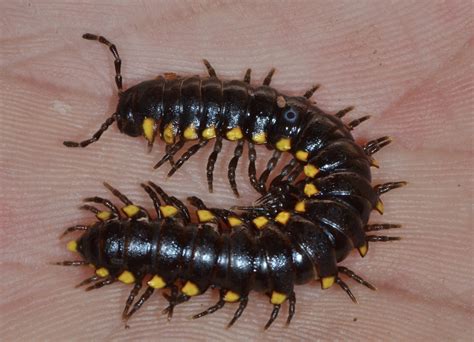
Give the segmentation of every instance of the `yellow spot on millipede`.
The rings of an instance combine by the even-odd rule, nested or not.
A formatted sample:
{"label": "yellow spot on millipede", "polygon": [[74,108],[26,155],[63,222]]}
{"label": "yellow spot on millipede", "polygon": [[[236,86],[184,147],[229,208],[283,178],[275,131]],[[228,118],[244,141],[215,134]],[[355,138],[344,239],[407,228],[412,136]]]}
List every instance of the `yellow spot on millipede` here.
{"label": "yellow spot on millipede", "polygon": [[308,164],[304,166],[304,172],[307,177],[313,178],[318,174],[319,170],[318,168],[313,165],[309,164]]}
{"label": "yellow spot on millipede", "polygon": [[155,129],[155,120],[151,118],[145,118],[142,125],[143,133],[147,141],[151,143],[153,142]]}
{"label": "yellow spot on millipede", "polygon": [[270,300],[272,304],[277,305],[282,304],[287,298],[287,296],[285,294],[274,291],[273,291],[271,296],[271,300]]}
{"label": "yellow spot on millipede", "polygon": [[126,270],[122,272],[122,273],[118,278],[118,280],[126,284],[131,284],[135,282],[135,278],[133,274],[130,272]]}
{"label": "yellow spot on millipede", "polygon": [[362,256],[360,257],[365,257],[368,252],[368,246],[367,241],[365,244],[358,248],[359,254]]}
{"label": "yellow spot on millipede", "polygon": [[166,205],[164,206],[160,206],[160,211],[165,218],[173,216],[177,214],[178,213],[178,209],[175,207],[170,205]]}
{"label": "yellow spot on millipede", "polygon": [[334,284],[335,280],[335,276],[328,276],[330,277],[325,277],[321,279],[321,285],[322,289],[327,289],[331,287]]}
{"label": "yellow spot on millipede", "polygon": [[297,157],[295,158],[301,161],[305,161],[306,162],[308,158],[309,154],[309,153],[305,151],[299,150],[300,151],[297,151],[295,156]]}
{"label": "yellow spot on millipede", "polygon": [[68,250],[72,252],[77,252],[77,242],[74,240],[72,240],[68,242],[66,247],[67,247]]}
{"label": "yellow spot on millipede", "polygon": [[243,221],[236,217],[231,217],[233,216],[229,217],[228,218],[228,222],[231,227],[235,227],[243,224]]}
{"label": "yellow spot on millipede", "polygon": [[240,128],[241,127],[235,127],[228,131],[226,134],[227,139],[231,141],[235,141],[239,140],[243,138],[243,134]]}
{"label": "yellow spot on millipede", "polygon": [[267,140],[265,131],[260,133],[256,133],[258,134],[253,135],[252,140],[257,144],[265,144]]}
{"label": "yellow spot on millipede", "polygon": [[158,275],[154,275],[154,277],[149,281],[147,283],[149,286],[155,289],[160,289],[165,287],[166,285],[166,284],[163,279],[159,276]]}
{"label": "yellow spot on millipede", "polygon": [[199,287],[198,289],[197,285],[190,281],[187,281],[186,283],[181,290],[181,292],[188,296],[195,296],[199,294],[200,292]]}
{"label": "yellow spot on millipede", "polygon": [[137,206],[132,204],[133,205],[129,205],[122,208],[122,211],[130,218],[131,218],[137,214],[140,210],[141,209]]}
{"label": "yellow spot on millipede", "polygon": [[295,206],[295,211],[298,212],[305,212],[306,210],[305,206],[305,202],[303,201],[298,202]]}
{"label": "yellow spot on millipede", "polygon": [[216,218],[215,217],[211,211],[207,210],[198,210],[197,213],[197,217],[198,215],[199,222],[203,223],[212,221]]}
{"label": "yellow spot on millipede", "polygon": [[306,195],[306,196],[310,197],[318,193],[319,192],[315,185],[311,183],[307,183],[304,188],[304,192]]}
{"label": "yellow spot on millipede", "polygon": [[280,223],[284,225],[286,225],[291,216],[290,212],[282,211],[278,213],[275,218],[275,221]]}
{"label": "yellow spot on millipede", "polygon": [[269,221],[265,216],[261,216],[257,217],[252,221],[254,224],[258,229],[262,229]]}
{"label": "yellow spot on millipede", "polygon": [[224,301],[229,302],[235,302],[239,300],[240,299],[240,295],[236,293],[231,291],[227,291],[224,297]]}
{"label": "yellow spot on millipede", "polygon": [[216,137],[216,131],[214,127],[212,125],[211,127],[204,129],[202,133],[202,137],[207,140],[208,140],[212,139]]}
{"label": "yellow spot on millipede", "polygon": [[163,132],[163,137],[164,141],[168,144],[173,144],[175,141],[175,129],[172,123],[169,123],[165,128]]}
{"label": "yellow spot on millipede", "polygon": [[183,135],[186,140],[194,140],[198,138],[198,135],[196,130],[194,126],[193,125],[189,125],[184,131]]}
{"label": "yellow spot on millipede", "polygon": [[290,150],[291,148],[291,139],[289,138],[281,138],[276,144],[276,148],[280,151],[284,152]]}
{"label": "yellow spot on millipede", "polygon": [[111,213],[107,211],[100,211],[100,212],[96,214],[96,217],[102,221],[106,221],[107,220],[111,217]]}
{"label": "yellow spot on millipede", "polygon": [[98,269],[97,269],[95,273],[99,276],[102,277],[107,277],[109,275],[109,271],[106,268],[102,267]]}

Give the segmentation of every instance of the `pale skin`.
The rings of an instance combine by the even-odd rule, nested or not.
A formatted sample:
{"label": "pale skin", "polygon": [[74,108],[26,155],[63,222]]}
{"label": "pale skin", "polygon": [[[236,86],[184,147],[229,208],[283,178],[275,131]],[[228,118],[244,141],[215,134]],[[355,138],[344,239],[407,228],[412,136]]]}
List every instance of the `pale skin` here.
{"label": "pale skin", "polygon": [[[110,5],[61,4],[38,1],[30,4],[2,2],[0,10],[4,17],[1,33],[1,118],[0,209],[2,271],[0,333],[3,340],[125,339],[196,340],[298,340],[302,339],[411,340],[472,339],[472,149],[473,79],[470,64],[473,58],[472,4],[467,1],[439,3],[428,2],[387,4],[376,2],[319,4],[314,2],[253,3],[178,2]],[[374,211],[371,222],[401,223],[404,228],[389,233],[403,237],[398,243],[372,243],[364,260],[355,252],[342,263],[378,287],[376,293],[347,279],[360,304],[355,305],[338,286],[323,291],[317,282],[296,287],[297,312],[291,325],[285,329],[286,303],[274,325],[265,333],[262,328],[272,311],[267,296],[252,294],[247,310],[231,330],[224,329],[237,307],[230,304],[211,316],[194,321],[188,318],[215,303],[218,294],[214,290],[177,307],[171,323],[160,313],[167,303],[158,292],[129,322],[131,329],[125,329],[119,317],[131,286],[116,284],[87,293],[73,286],[92,274],[92,269],[52,266],[48,262],[78,259],[57,238],[67,226],[93,223],[93,215],[77,209],[83,198],[97,195],[113,198],[101,184],[106,180],[143,207],[152,210],[152,203],[138,184],[151,179],[182,200],[189,195],[198,195],[210,205],[225,208],[237,204],[251,204],[258,196],[248,183],[246,150],[236,172],[241,199],[235,199],[227,182],[227,166],[235,144],[225,143],[216,165],[214,194],[208,194],[204,167],[211,146],[191,158],[174,176],[167,180],[168,163],[155,172],[152,167],[164,153],[163,143],[156,144],[152,152],[147,154],[145,139],[121,135],[114,124],[99,141],[85,149],[67,149],[61,141],[87,139],[114,110],[117,100],[111,55],[104,46],[80,38],[86,32],[102,34],[116,44],[123,61],[124,88],[161,73],[206,74],[200,59],[207,57],[221,78],[242,78],[247,67],[253,68],[252,82],[260,84],[271,66],[277,69],[271,85],[289,94],[302,94],[315,83],[323,85],[313,98],[323,110],[334,112],[352,104],[355,108],[348,120],[369,114],[373,117],[356,129],[355,136],[362,142],[387,134],[396,141],[375,155],[382,168],[374,171],[374,184],[404,179],[410,185],[384,195],[385,213],[382,217]],[[257,149],[260,173],[272,152]]]}

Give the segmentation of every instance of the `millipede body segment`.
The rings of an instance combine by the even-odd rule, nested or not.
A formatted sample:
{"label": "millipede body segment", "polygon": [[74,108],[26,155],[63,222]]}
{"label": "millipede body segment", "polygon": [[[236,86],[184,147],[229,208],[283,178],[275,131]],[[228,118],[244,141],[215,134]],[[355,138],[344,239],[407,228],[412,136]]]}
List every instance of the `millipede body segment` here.
{"label": "millipede body segment", "polygon": [[[96,40],[108,46],[115,58],[116,82],[119,93],[119,103],[115,112],[90,139],[80,142],[63,142],[68,147],[84,147],[98,140],[103,132],[116,121],[121,132],[133,137],[145,136],[150,150],[158,136],[166,143],[167,152],[155,167],[171,162],[170,176],[204,146],[214,139],[214,147],[206,166],[209,190],[212,191],[214,165],[224,140],[235,142],[236,147],[228,168],[228,177],[233,192],[238,196],[235,172],[244,144],[248,145],[250,183],[262,195],[255,205],[239,208],[238,212],[217,208],[209,208],[197,197],[190,197],[191,204],[197,208],[197,221],[192,220],[186,206],[176,198],[168,195],[155,183],[141,184],[153,202],[156,213],[153,218],[145,209],[134,204],[124,195],[106,183],[107,188],[125,204],[121,211],[109,200],[94,196],[85,200],[108,207],[103,211],[87,203],[82,207],[95,213],[99,221],[91,225],[79,225],[67,229],[65,234],[82,230],[82,236],[68,244],[68,248],[81,254],[83,260],[59,262],[63,265],[94,265],[96,274],[80,284],[89,285],[88,290],[110,284],[117,280],[134,285],[123,312],[123,320],[127,321],[157,289],[169,288],[167,312],[170,318],[175,306],[214,287],[220,290],[219,302],[194,318],[214,312],[229,302],[240,303],[229,326],[239,318],[246,306],[250,291],[265,292],[274,308],[265,328],[272,324],[284,302],[289,301],[288,324],[294,315],[296,298],[293,286],[319,278],[323,290],[336,283],[355,301],[354,296],[340,275],[344,275],[370,288],[375,288],[346,267],[337,265],[356,247],[362,257],[368,252],[368,241],[389,241],[399,239],[391,236],[367,235],[367,232],[400,227],[392,224],[367,224],[372,210],[383,211],[380,195],[406,183],[393,182],[372,186],[370,166],[378,166],[372,155],[391,141],[389,137],[378,138],[360,147],[353,139],[351,130],[369,117],[364,117],[345,124],[341,119],[352,107],[344,109],[334,115],[324,113],[309,100],[317,86],[310,89],[302,96],[287,96],[270,87],[273,68],[260,86],[250,85],[250,68],[242,80],[222,81],[208,62],[204,61],[210,77],[183,77],[170,73],[138,84],[124,91],[122,87],[121,61],[115,45],[99,35],[85,34],[84,39]],[[265,145],[274,152],[262,174],[257,178],[255,145]],[[285,151],[294,157],[267,186],[270,175]],[[189,140],[195,142],[177,161],[173,158]],[[138,300],[134,302],[146,280],[148,286]]]}

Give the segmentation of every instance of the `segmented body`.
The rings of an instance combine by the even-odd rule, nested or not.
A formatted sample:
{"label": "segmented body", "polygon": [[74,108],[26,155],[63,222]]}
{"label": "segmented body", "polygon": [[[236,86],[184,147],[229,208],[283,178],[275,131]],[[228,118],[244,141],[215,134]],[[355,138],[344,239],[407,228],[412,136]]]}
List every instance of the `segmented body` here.
{"label": "segmented body", "polygon": [[[221,289],[220,301],[197,317],[213,312],[228,302],[241,302],[231,324],[239,317],[246,305],[249,292],[255,290],[267,293],[274,308],[266,327],[273,322],[283,301],[290,300],[289,321],[294,314],[295,302],[294,286],[318,278],[324,290],[337,283],[355,300],[349,289],[340,277],[340,272],[369,287],[373,287],[349,270],[338,265],[355,247],[363,257],[368,251],[368,241],[389,241],[397,238],[365,235],[367,231],[399,227],[393,224],[367,225],[372,210],[384,211],[379,195],[405,184],[401,182],[387,183],[372,188],[370,167],[376,165],[371,155],[390,142],[388,136],[371,141],[362,147],[355,142],[350,131],[368,117],[344,124],[341,119],[351,108],[344,109],[335,115],[325,114],[308,99],[318,87],[312,87],[304,96],[286,96],[269,86],[273,69],[260,87],[250,85],[250,70],[242,80],[221,81],[206,60],[209,77],[182,77],[170,74],[140,83],[123,92],[120,71],[120,59],[114,45],[102,37],[86,34],[85,39],[95,39],[109,46],[115,57],[116,81],[120,97],[116,111],[92,138],[81,143],[65,142],[69,147],[86,146],[96,140],[116,120],[120,131],[130,136],[145,136],[151,148],[158,136],[168,145],[167,152],[155,167],[168,161],[172,163],[171,175],[188,159],[214,138],[216,143],[207,163],[208,184],[211,191],[214,165],[224,140],[236,142],[235,152],[229,163],[228,176],[233,192],[238,195],[235,172],[245,142],[249,148],[249,178],[252,186],[263,195],[255,206],[240,208],[245,211],[239,214],[232,211],[206,207],[197,197],[191,200],[198,209],[198,221],[193,223],[185,206],[153,183],[143,186],[154,202],[157,218],[151,220],[149,214],[110,186],[105,185],[127,205],[122,209],[127,217],[122,219],[119,211],[110,201],[95,197],[87,200],[106,205],[112,212],[103,212],[91,206],[84,207],[93,211],[102,222],[89,226],[73,226],[66,231],[85,230],[81,238],[71,246],[83,255],[84,260],[75,264],[93,264],[97,269],[97,275],[87,280],[83,284],[104,278],[88,289],[100,287],[117,280],[135,284],[122,316],[126,320],[148,299],[154,289],[167,287],[171,289],[168,313],[172,313],[174,306],[206,291],[209,285]],[[261,177],[257,178],[255,144],[265,145],[275,151]],[[292,153],[293,159],[273,180],[268,190],[266,183],[282,152]],[[129,311],[146,275],[153,276],[144,294]],[[187,141],[197,141],[174,163],[173,158]],[[161,206],[159,195],[167,205]]]}

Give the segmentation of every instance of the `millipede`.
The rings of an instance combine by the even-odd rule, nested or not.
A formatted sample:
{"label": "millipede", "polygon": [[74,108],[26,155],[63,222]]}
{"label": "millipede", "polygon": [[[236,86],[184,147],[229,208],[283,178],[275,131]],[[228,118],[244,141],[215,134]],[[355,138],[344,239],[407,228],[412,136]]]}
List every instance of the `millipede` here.
{"label": "millipede", "polygon": [[[89,225],[77,225],[67,228],[62,236],[79,231],[83,235],[67,244],[68,249],[81,255],[81,260],[63,261],[54,264],[68,266],[93,266],[95,274],[78,284],[90,291],[118,281],[133,285],[121,315],[126,327],[129,319],[151,296],[156,289],[164,289],[168,307],[163,311],[171,319],[175,307],[212,288],[219,291],[219,302],[193,317],[198,318],[219,310],[227,303],[238,303],[237,310],[227,326],[232,326],[245,310],[251,291],[261,292],[267,295],[273,308],[265,330],[277,319],[282,304],[288,302],[288,325],[295,314],[296,302],[295,287],[318,279],[323,290],[338,284],[355,303],[356,299],[343,278],[351,279],[373,290],[374,286],[346,267],[339,265],[355,247],[363,258],[368,252],[369,242],[396,241],[399,237],[375,234],[376,231],[400,228],[398,224],[382,223],[368,224],[373,209],[383,214],[382,194],[405,185],[403,181],[371,185],[371,167],[379,167],[373,155],[392,141],[386,136],[372,140],[361,146],[354,141],[351,131],[370,116],[365,116],[345,124],[341,119],[354,108],[348,107],[334,114],[324,113],[310,99],[319,86],[314,86],[301,96],[284,95],[270,86],[274,68],[269,72],[260,86],[251,85],[251,69],[247,70],[243,80],[220,80],[208,60],[203,60],[209,77],[192,76],[186,77],[168,73],[123,90],[120,57],[116,46],[104,37],[87,33],[82,37],[107,45],[114,57],[115,77],[119,98],[117,109],[91,138],[80,142],[64,141],[66,147],[85,147],[97,141],[115,121],[121,133],[134,137],[144,136],[150,152],[157,137],[166,143],[166,152],[153,168],[170,162],[170,177],[189,159],[213,139],[214,146],[206,165],[208,188],[212,193],[214,167],[224,140],[236,143],[234,153],[228,165],[228,179],[233,193],[239,197],[235,172],[245,144],[248,148],[248,175],[251,185],[261,195],[254,204],[226,209],[209,207],[198,197],[189,197],[188,201],[197,211],[193,217],[184,203],[151,181],[141,185],[153,202],[155,214],[151,215],[144,207],[135,204],[125,195],[107,183],[105,187],[124,204],[120,209],[110,200],[100,197],[86,198],[82,208],[96,214],[97,221]],[[257,178],[255,145],[264,145],[273,152],[263,172]],[[293,157],[275,177],[270,178],[284,152]],[[190,141],[196,141],[176,161],[175,156]]]}

